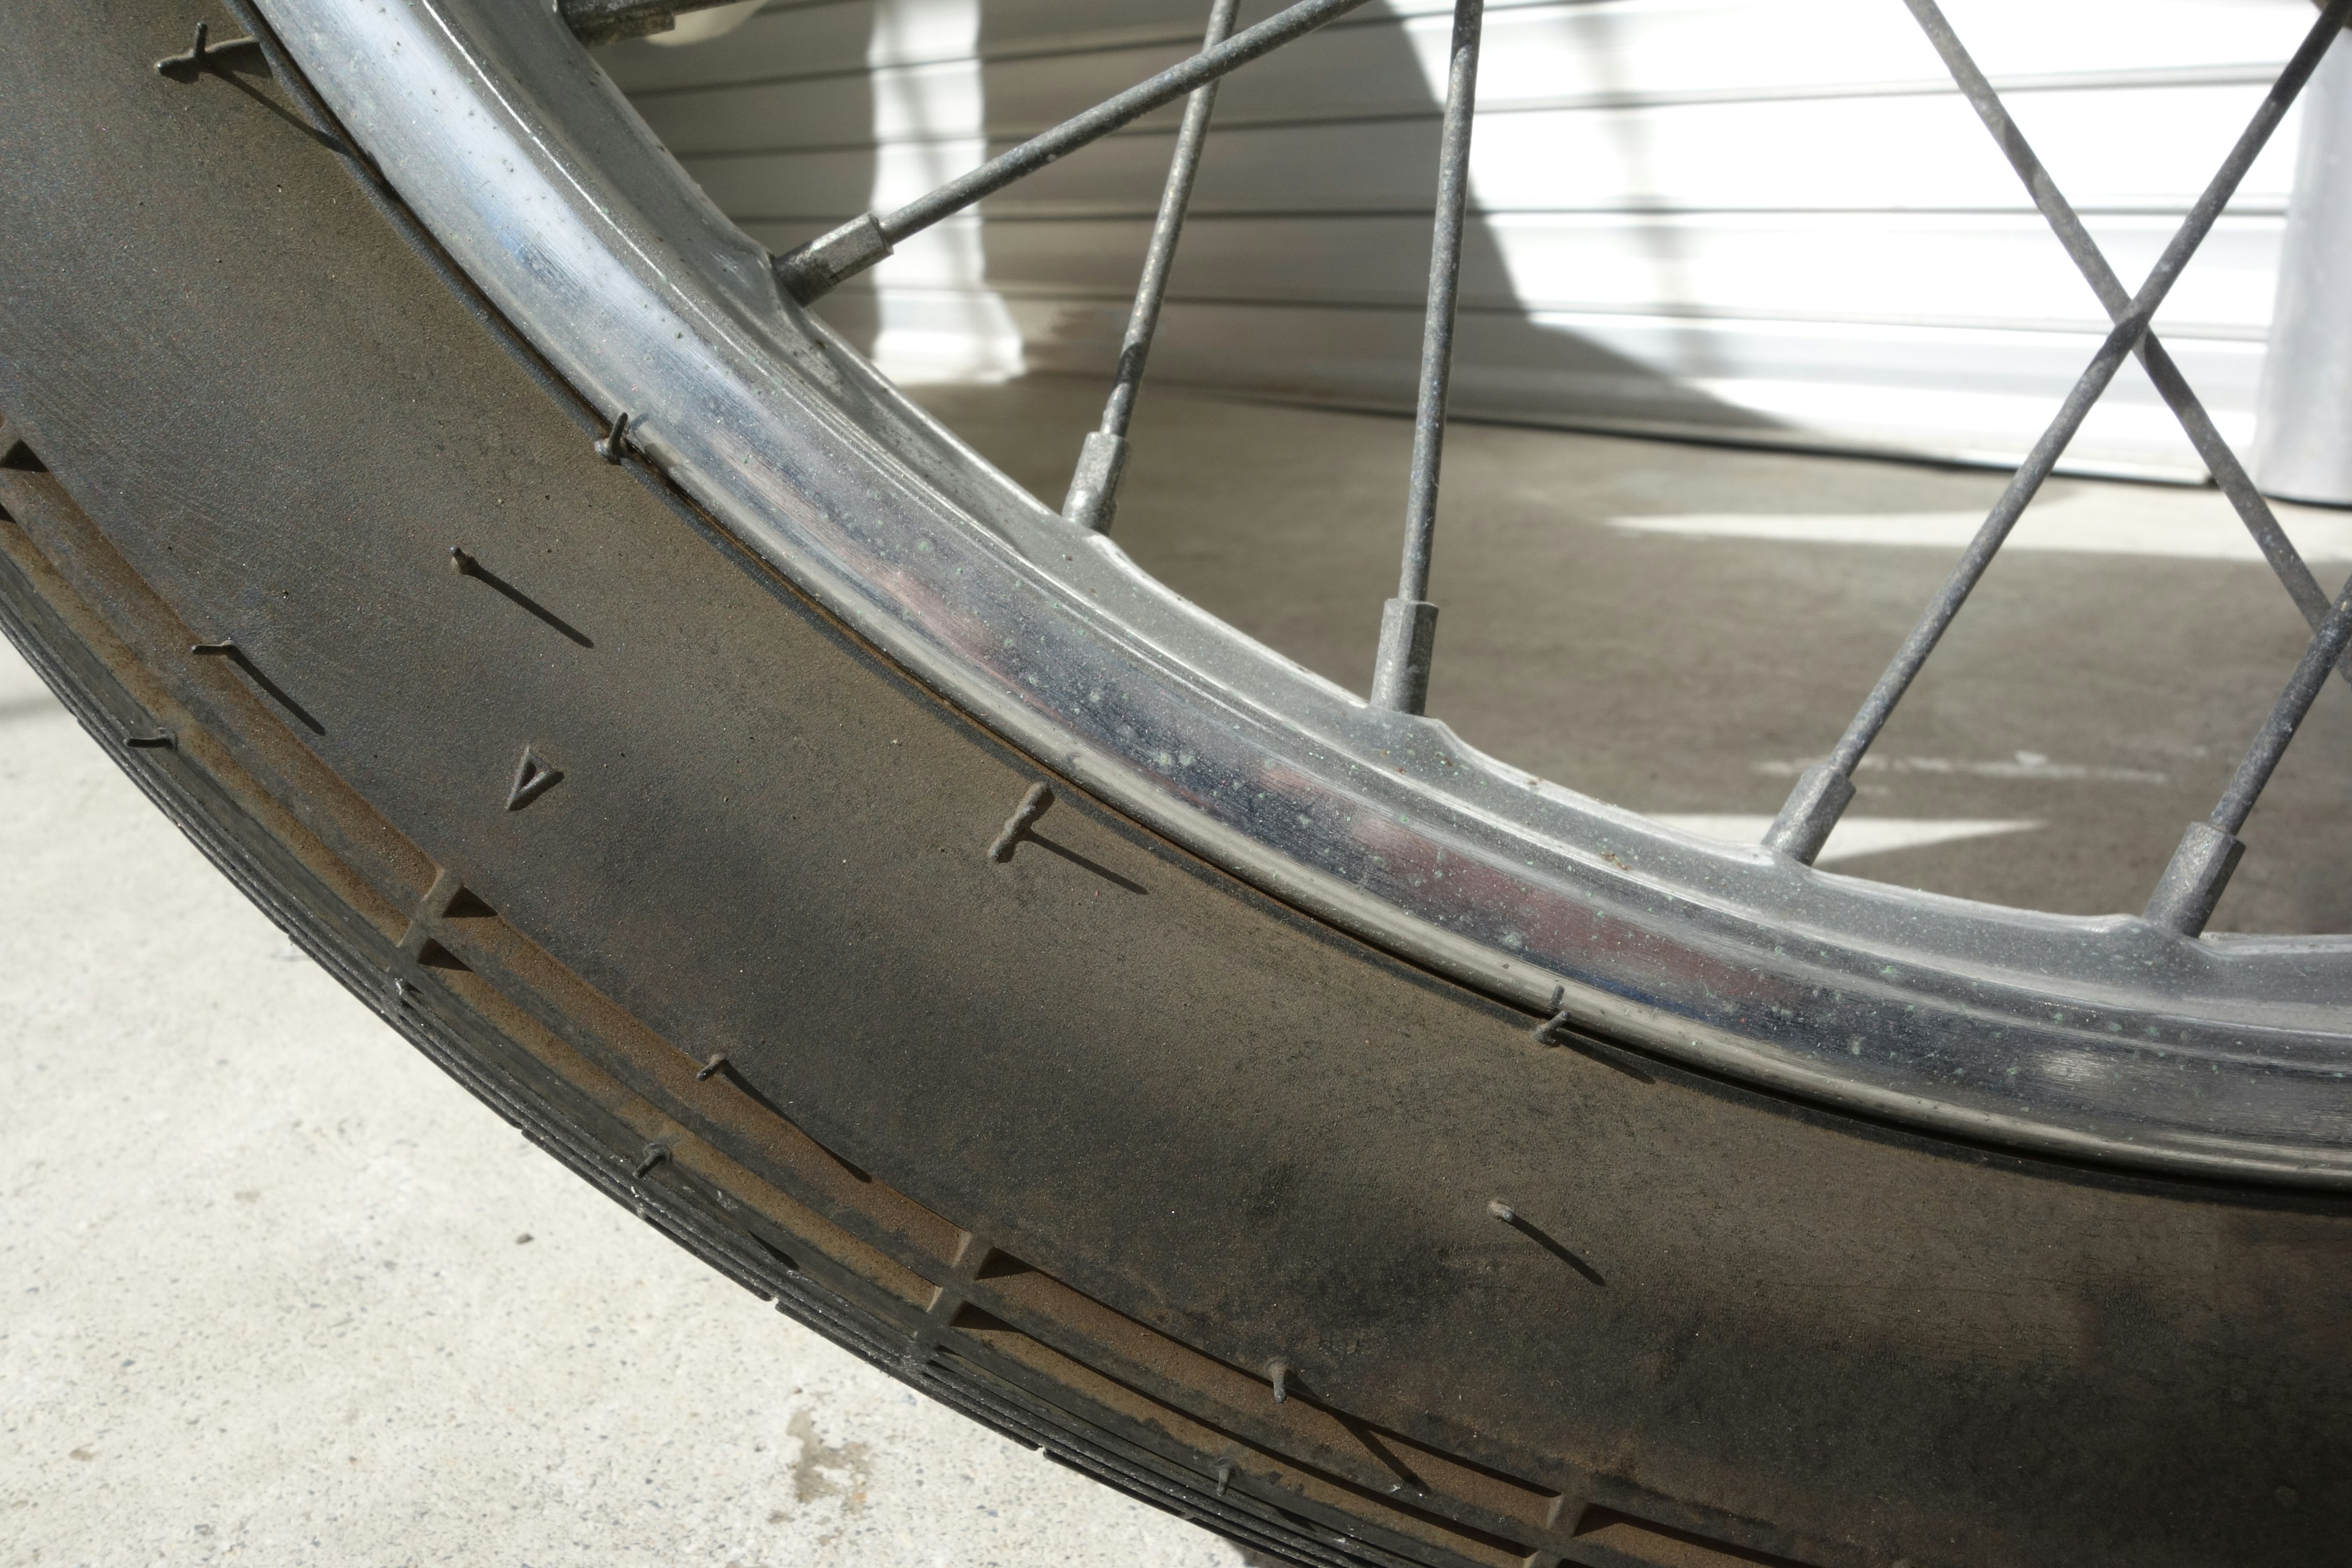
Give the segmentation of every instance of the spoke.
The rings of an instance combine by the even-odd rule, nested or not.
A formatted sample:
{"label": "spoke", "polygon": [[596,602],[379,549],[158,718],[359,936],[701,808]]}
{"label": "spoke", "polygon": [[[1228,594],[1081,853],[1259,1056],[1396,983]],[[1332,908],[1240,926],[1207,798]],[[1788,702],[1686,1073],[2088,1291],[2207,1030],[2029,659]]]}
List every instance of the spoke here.
{"label": "spoke", "polygon": [[[1070,522],[1107,532],[1115,516],[1118,490],[1128,455],[1127,433],[1156,328],[1216,96],[1214,80],[1194,90],[1187,104],[1100,427],[1086,437],[1062,513]],[[1230,34],[1239,0],[1213,0],[1202,51],[1213,50]]]}
{"label": "spoke", "polygon": [[1807,768],[1765,837],[1765,845],[1810,864],[1853,795],[1852,773],[2102,393],[2147,331],[2155,313],[2352,10],[2352,0],[2329,0],[2321,16],[2270,90],[2221,167],[2198,199],[2143,284],[2014,476],[1923,617],[1898,650],[1826,762]]}
{"label": "spoke", "polygon": [[1360,6],[1369,0],[1300,0],[1275,16],[1093,107],[889,214],[867,213],[774,260],[779,283],[796,300],[808,303],[890,255],[895,245],[1086,145]]}
{"label": "spoke", "polygon": [[[2000,100],[1934,0],[1905,0],[1962,90],[2008,158],[2058,237],[2114,321],[2122,321],[2131,308],[2130,295]],[[2315,630],[2329,611],[2327,596],[2155,332],[2151,330],[2134,350],[2155,385],[2308,623]],[[2352,683],[2352,663],[2338,667],[2348,685]]]}
{"label": "spoke", "polygon": [[1398,595],[1384,604],[1370,698],[1373,706],[1417,715],[1425,710],[1438,606],[1426,601],[1433,540],[1456,308],[1484,0],[1456,0],[1441,136],[1439,178],[1426,304],[1404,542]]}
{"label": "spoke", "polygon": [[2295,669],[2208,821],[2191,824],[2158,883],[2144,915],[2147,921],[2190,937],[2201,933],[2245,847],[2238,836],[2326,679],[2352,644],[2352,579],[2348,582],[2312,638]]}

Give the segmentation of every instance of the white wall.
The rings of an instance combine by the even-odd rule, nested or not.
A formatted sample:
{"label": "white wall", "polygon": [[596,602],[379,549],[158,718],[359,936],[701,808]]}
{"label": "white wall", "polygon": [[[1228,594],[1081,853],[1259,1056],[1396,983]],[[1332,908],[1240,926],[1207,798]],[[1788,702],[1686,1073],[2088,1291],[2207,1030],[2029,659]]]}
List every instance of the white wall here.
{"label": "white wall", "polygon": [[[2020,454],[2098,343],[2105,321],[1897,0],[1489,0],[1455,397],[1466,412],[1996,458]],[[1206,0],[781,0],[721,40],[679,48],[621,46],[603,58],[704,189],[758,238],[782,250],[924,178],[1029,134],[1196,48]],[[1409,402],[1426,251],[1437,118],[1430,79],[1450,26],[1449,0],[1390,0],[1228,79],[1172,288],[1154,374],[1365,405]],[[1952,19],[2126,281],[2137,283],[2314,16],[2309,0],[1948,0]],[[920,345],[935,368],[1108,371],[1171,145],[1171,110],[1015,186],[937,256],[911,250],[827,306],[854,334]],[[2250,429],[2297,136],[2288,122],[2158,319],[2178,360],[2242,449]],[[2078,437],[2071,467],[2190,475],[2202,471],[2135,365]]]}

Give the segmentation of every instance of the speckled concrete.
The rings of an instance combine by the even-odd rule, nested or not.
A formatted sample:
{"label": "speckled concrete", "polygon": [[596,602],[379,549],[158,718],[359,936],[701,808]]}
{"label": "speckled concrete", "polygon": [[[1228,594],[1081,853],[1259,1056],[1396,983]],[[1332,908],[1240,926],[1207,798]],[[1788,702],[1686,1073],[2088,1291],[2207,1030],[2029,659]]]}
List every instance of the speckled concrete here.
{"label": "speckled concrete", "polygon": [[144,801],[0,641],[0,1564],[135,1563],[645,1565],[1234,1568],[1240,1555],[1216,1538],[1111,1493],[911,1394],[762,1305],[578,1182],[439,1073],[296,951]]}

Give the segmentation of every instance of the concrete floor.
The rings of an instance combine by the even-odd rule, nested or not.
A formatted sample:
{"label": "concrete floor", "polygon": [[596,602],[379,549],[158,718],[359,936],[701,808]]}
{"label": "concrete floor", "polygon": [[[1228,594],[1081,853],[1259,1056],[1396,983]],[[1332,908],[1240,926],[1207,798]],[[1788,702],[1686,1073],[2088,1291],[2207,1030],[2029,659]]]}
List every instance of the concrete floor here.
{"label": "concrete floor", "polygon": [[0,640],[0,949],[8,958],[0,994],[0,1564],[399,1564],[898,1568],[1234,1568],[1244,1558],[1219,1539],[1108,1491],[918,1396],[765,1307],[572,1177],[448,1079],[295,950],[132,787]]}
{"label": "concrete floor", "polygon": [[[1242,1561],[1223,1542],[1109,1494],[902,1391],[725,1283],[527,1146],[293,952],[113,770],[11,654],[0,654],[0,1563],[271,1563],[1034,1564],[1207,1568]],[[1433,597],[1444,606],[1432,710],[1491,752],[1634,807],[1752,834],[1801,761],[1826,749],[2000,480],[1991,474],[1468,426],[1454,435]],[[2000,566],[1873,756],[1842,871],[2079,911],[2137,908],[2183,824],[2203,814],[2302,645],[2301,624],[2263,566],[2228,558],[2236,527],[2211,492],[2064,481]],[[1118,538],[1177,589],[1348,687],[1364,685],[1380,599],[1391,591],[1408,426],[1395,419],[1254,406],[1156,388],[1146,395]],[[2257,817],[2222,925],[2343,931],[2352,920],[2342,781],[2352,760],[2352,698],[2329,691]],[[1035,381],[922,395],[1016,479],[1057,499],[1098,388]],[[2289,511],[2288,527],[2340,577],[2352,545],[2342,514]]]}

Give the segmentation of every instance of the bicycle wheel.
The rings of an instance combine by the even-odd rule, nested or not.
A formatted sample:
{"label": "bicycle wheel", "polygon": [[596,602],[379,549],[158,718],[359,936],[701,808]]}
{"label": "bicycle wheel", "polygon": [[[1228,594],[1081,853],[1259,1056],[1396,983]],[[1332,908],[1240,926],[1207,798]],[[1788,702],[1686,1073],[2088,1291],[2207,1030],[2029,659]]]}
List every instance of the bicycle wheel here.
{"label": "bicycle wheel", "polygon": [[[554,11],[460,0],[265,4],[250,47],[188,37],[202,6],[124,0],[92,12],[38,0],[5,71],[9,169],[0,617],[97,737],[273,917],[436,1060],[580,1171],[739,1280],[921,1388],[1147,1500],[1301,1563],[2321,1561],[2346,1521],[2346,946],[2320,939],[2201,942],[2186,918],[2228,856],[2201,850],[2168,917],[2081,921],[1919,898],[1812,871],[1805,844],[1837,784],[1817,772],[1773,848],[1716,847],[1512,773],[1417,714],[1432,618],[1400,594],[1372,705],[1255,647],[1136,573],[1104,535],[1012,488],[807,315],[797,300],[889,239],[888,218],[773,264],[693,191]],[[1225,66],[1346,6],[1317,0],[1199,56]],[[2342,653],[2339,602],[2305,659],[2323,680]]]}

